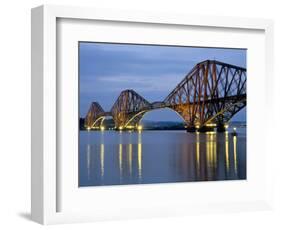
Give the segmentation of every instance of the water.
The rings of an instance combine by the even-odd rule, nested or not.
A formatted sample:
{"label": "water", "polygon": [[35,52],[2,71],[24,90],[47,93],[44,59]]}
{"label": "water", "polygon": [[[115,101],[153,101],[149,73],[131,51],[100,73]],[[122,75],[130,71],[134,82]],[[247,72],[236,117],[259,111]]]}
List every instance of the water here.
{"label": "water", "polygon": [[127,184],[137,184],[160,183],[177,182],[200,181],[231,180],[246,179],[246,134],[245,129],[238,129],[238,135],[234,136],[230,133],[216,133],[212,132],[206,133],[188,133],[184,131],[144,131],[138,132],[98,131],[80,131],[79,172],[79,186],[86,186],[116,185]]}

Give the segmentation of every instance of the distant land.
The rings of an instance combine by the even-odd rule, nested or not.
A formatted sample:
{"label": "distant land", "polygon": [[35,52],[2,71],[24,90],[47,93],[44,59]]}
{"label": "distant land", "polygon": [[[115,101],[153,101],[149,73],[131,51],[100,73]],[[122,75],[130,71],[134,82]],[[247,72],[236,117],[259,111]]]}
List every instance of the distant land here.
{"label": "distant land", "polygon": [[[185,130],[185,124],[184,122],[170,121],[156,121],[146,120],[142,120],[141,123],[142,128],[145,130]],[[230,121],[229,123],[229,127],[246,127],[246,121]],[[103,123],[103,126],[107,129],[113,129],[115,125],[113,119],[105,119]],[[79,127],[80,125],[80,130],[85,130],[84,123],[84,118],[80,118],[80,122]]]}

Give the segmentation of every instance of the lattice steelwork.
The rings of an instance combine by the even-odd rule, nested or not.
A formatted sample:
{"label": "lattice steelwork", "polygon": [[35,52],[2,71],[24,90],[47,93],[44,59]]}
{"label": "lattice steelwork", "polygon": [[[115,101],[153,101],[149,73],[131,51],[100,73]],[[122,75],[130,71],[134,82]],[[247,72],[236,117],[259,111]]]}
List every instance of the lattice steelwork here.
{"label": "lattice steelwork", "polygon": [[104,111],[98,102],[92,102],[92,103],[85,118],[85,125],[84,123],[85,128],[89,129],[94,128],[99,128],[101,125],[103,121],[105,112]]}
{"label": "lattice steelwork", "polygon": [[117,128],[125,128],[129,126],[131,126],[135,127],[138,123],[145,112],[151,109],[150,103],[148,101],[138,94],[133,90],[125,90],[124,92],[123,90],[114,104],[111,110],[111,113],[114,121]]}
{"label": "lattice steelwork", "polygon": [[178,112],[184,119],[189,127],[202,127],[211,122],[221,125],[230,120],[232,116],[246,106],[246,69],[241,67],[236,66],[216,61],[208,60],[197,64],[165,99],[164,102],[171,108]]}
{"label": "lattice steelwork", "polygon": [[183,117],[188,128],[201,128],[211,123],[218,127],[222,126],[227,122],[238,112],[246,106],[246,69],[241,67],[228,64],[212,60],[207,60],[197,64],[164,100],[159,102],[150,103],[145,99],[133,90],[128,90],[122,91],[118,98],[109,112],[105,112],[97,102],[92,103],[85,120],[85,128],[91,128],[100,127],[105,116],[112,116],[115,123],[116,128],[136,128],[144,113],[150,110],[168,107],[174,110]]}

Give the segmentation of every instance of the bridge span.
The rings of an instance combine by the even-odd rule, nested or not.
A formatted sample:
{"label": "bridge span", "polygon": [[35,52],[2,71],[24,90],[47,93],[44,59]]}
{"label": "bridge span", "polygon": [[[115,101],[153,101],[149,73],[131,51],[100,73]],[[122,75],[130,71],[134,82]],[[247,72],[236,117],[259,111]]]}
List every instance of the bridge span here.
{"label": "bridge span", "polygon": [[100,129],[104,120],[107,116],[111,116],[114,121],[116,129],[137,129],[144,114],[152,110],[164,108],[169,108],[178,113],[185,123],[188,131],[193,131],[197,130],[202,131],[207,130],[209,126],[216,127],[218,131],[224,131],[225,126],[233,116],[246,106],[246,68],[241,67],[213,60],[206,60],[195,65],[187,75],[183,79],[169,94],[164,100],[151,103],[132,89],[128,89],[121,92],[119,96],[113,105],[110,111],[104,111],[99,102],[92,102],[85,118],[85,128],[90,129]]}

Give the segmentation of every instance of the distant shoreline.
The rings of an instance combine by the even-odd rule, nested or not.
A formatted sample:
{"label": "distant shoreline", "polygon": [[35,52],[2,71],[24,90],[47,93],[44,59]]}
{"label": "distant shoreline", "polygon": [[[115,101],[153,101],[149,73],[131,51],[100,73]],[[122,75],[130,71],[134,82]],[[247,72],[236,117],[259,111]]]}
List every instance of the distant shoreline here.
{"label": "distant shoreline", "polygon": [[[143,130],[186,130],[185,126],[187,125],[183,122],[171,121],[158,121],[144,120],[139,124],[141,125]],[[105,130],[114,130],[115,125],[113,119],[108,119],[103,122],[104,131]],[[228,123],[228,126],[234,128],[234,127],[239,128],[246,127],[247,125],[246,121],[233,121]],[[84,119],[80,117],[80,121],[79,126],[80,131],[87,130],[84,126]],[[98,130],[100,129],[95,129]]]}
{"label": "distant shoreline", "polygon": [[[145,127],[141,130],[144,131],[186,131],[187,129],[183,127],[170,127],[164,128],[166,127],[162,127],[146,128]],[[247,128],[246,124],[234,125],[229,124],[228,130],[232,130],[234,127],[237,128]],[[88,130],[84,128],[80,129],[80,131],[102,131],[99,129],[94,129]],[[105,128],[104,131],[119,131],[121,130],[110,128]],[[125,129],[121,131],[137,131],[139,130],[131,129]]]}

